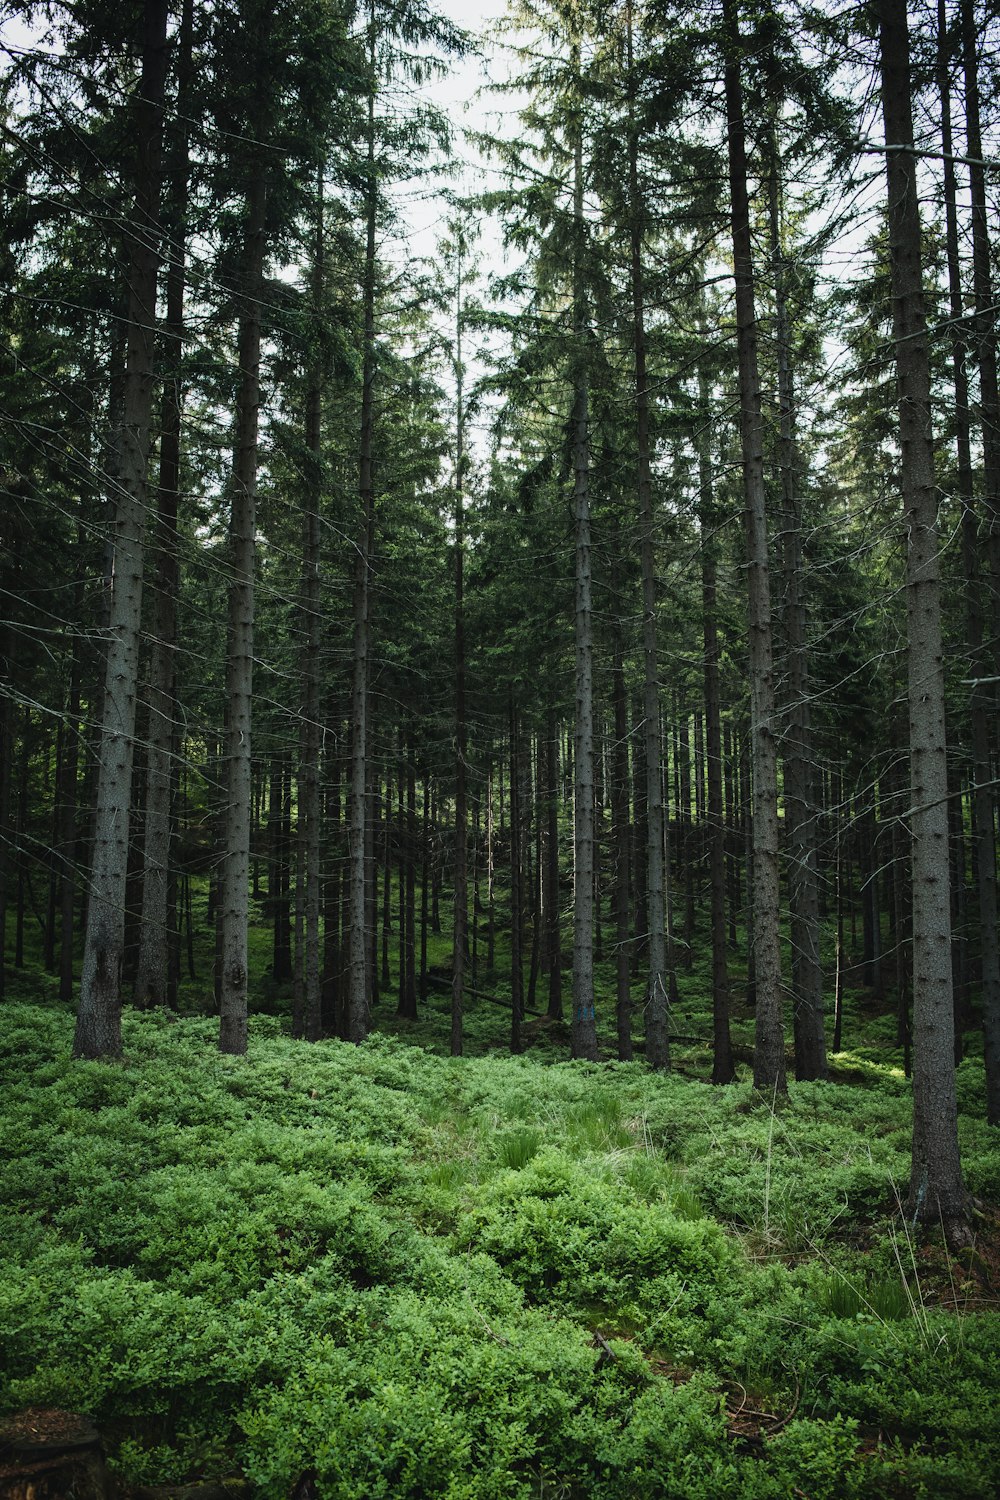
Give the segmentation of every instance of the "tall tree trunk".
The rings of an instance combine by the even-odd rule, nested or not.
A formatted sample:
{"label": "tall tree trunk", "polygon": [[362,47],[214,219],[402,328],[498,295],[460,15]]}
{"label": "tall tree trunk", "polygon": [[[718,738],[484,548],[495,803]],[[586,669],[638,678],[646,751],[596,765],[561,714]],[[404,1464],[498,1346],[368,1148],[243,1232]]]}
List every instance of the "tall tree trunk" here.
{"label": "tall tree trunk", "polygon": [[[59,993],[61,1001],[69,1003],[73,994],[74,925],[77,885],[78,799],[78,782],[81,705],[81,659],[79,641],[75,636],[71,648],[67,717],[65,724],[65,739],[59,792],[60,818],[59,844],[61,860]],[[82,619],[84,583],[82,567],[74,586],[74,619]],[[81,554],[83,529],[81,525],[77,537],[77,556]],[[3,822],[0,818],[0,842],[4,837]]]}
{"label": "tall tree trunk", "polygon": [[[595,857],[593,651],[589,467],[589,396],[587,363],[588,318],[583,265],[584,224],[583,194],[582,124],[578,115],[574,125],[574,193],[575,249],[574,280],[575,322],[573,436],[575,567],[575,673],[576,703],[574,749],[574,842],[575,846],[572,1056],[597,1060],[593,959],[593,925]],[[579,67],[579,49],[574,46],[575,60]]]}
{"label": "tall tree trunk", "polygon": [[464,424],[462,342],[463,322],[463,237],[460,225],[457,232],[456,301],[455,318],[456,440],[454,521],[455,595],[454,608],[455,654],[455,886],[452,961],[453,965],[450,1046],[452,1056],[461,1056],[463,1048],[463,995],[468,916],[467,843],[467,794],[466,781],[467,735],[465,697],[464,547]]}
{"label": "tall tree trunk", "polygon": [[557,1021],[563,1019],[559,860],[558,798],[559,748],[555,711],[550,707],[547,712],[545,729],[541,738],[545,753],[545,776],[544,791],[546,815],[546,853],[544,875],[544,905],[547,930],[548,980],[547,1016]]}
{"label": "tall tree trunk", "polygon": [[632,7],[628,0],[627,17],[629,140],[629,209],[633,324],[640,563],[643,604],[643,718],[645,786],[645,879],[647,979],[644,1006],[647,1062],[653,1069],[667,1069],[670,1063],[669,1032],[668,945],[665,922],[667,865],[662,788],[662,763],[656,615],[657,598],[649,414],[649,390],[646,363],[645,305],[642,252],[644,224],[644,203],[638,179],[638,132],[636,123]]}
{"label": "tall tree trunk", "polygon": [[328,723],[326,761],[327,771],[325,840],[326,858],[323,886],[324,926],[323,941],[322,1028],[329,1034],[337,1034],[339,1017],[341,956],[340,930],[341,883],[340,860],[341,807],[341,757],[333,725]]}
{"label": "tall tree trunk", "polygon": [[385,782],[385,792],[383,800],[383,862],[381,976],[380,983],[383,990],[388,991],[391,985],[389,951],[392,928],[392,797],[391,778],[387,776]]}
{"label": "tall tree trunk", "polygon": [[[307,472],[309,491],[305,497],[303,523],[303,565],[301,593],[303,622],[302,692],[303,696],[299,824],[300,828],[302,887],[298,893],[303,927],[303,1002],[306,1040],[315,1041],[321,1034],[322,1012],[320,957],[321,853],[321,826],[322,814],[320,773],[321,723],[321,651],[323,638],[320,581],[321,543],[320,510],[323,484],[322,417],[325,372],[320,357],[315,357],[306,398],[305,441],[313,462]],[[325,268],[324,220],[324,167],[317,169],[315,221],[311,292],[317,334],[322,321]]]}
{"label": "tall tree trunk", "polygon": [[736,846],[738,837],[737,820],[734,737],[729,722],[725,721],[723,725],[723,777],[726,818],[727,916],[727,939],[729,947],[735,950],[738,944],[737,923],[741,902],[740,879],[740,862]]}
{"label": "tall tree trunk", "polygon": [[722,734],[717,607],[717,547],[714,536],[715,515],[709,446],[710,432],[710,389],[703,367],[699,373],[702,436],[699,447],[699,519],[701,546],[702,604],[704,660],[705,738],[708,788],[707,800],[710,888],[713,1013],[713,1084],[731,1083],[735,1076],[730,1029],[726,918],[726,829],[723,806]]}
{"label": "tall tree trunk", "polygon": [[422,799],[420,849],[420,950],[418,996],[421,1001],[426,1000],[428,992],[428,954],[429,908],[430,840],[430,787],[429,776],[425,773],[422,779]]}
{"label": "tall tree trunk", "polygon": [[[6,930],[10,877],[12,840],[10,823],[11,789],[14,766],[14,699],[7,691],[1,691],[0,696],[0,1000],[5,999],[6,981]],[[0,681],[8,684],[11,680],[13,649],[13,632],[9,625],[0,625]]]}
{"label": "tall tree trunk", "polygon": [[725,83],[739,366],[740,422],[745,503],[751,708],[752,811],[753,843],[753,952],[756,998],[754,1085],[759,1089],[786,1091],[782,998],[777,772],[774,683],[762,419],[742,92],[739,57],[741,45],[734,0],[723,0],[728,42]]}
{"label": "tall tree trunk", "polygon": [[512,687],[509,692],[510,825],[509,830],[511,901],[511,1052],[518,1055],[523,1049],[522,1026],[524,1007],[523,986],[522,931],[522,848],[519,765],[519,718]]}
{"label": "tall tree trunk", "polygon": [[73,1052],[78,1057],[118,1056],[121,1051],[121,970],[123,953],[131,786],[142,609],[143,549],[147,505],[147,478],[153,391],[162,120],[168,50],[166,0],[144,0],[142,73],[136,98],[135,121],[137,143],[134,230],[129,249],[127,336],[124,390],[124,415],[115,522],[114,574],[109,625],[92,868],[86,939]]}
{"label": "tall tree trunk", "polygon": [[612,796],[615,860],[614,908],[616,940],[616,1012],[619,1061],[630,1061],[633,1055],[630,968],[629,856],[630,852],[628,722],[621,621],[619,615],[614,622],[613,647],[613,687],[615,736],[612,779]]}
{"label": "tall tree trunk", "polygon": [[486,832],[487,892],[487,968],[491,973],[495,967],[495,846],[493,762],[491,758],[488,766],[487,777]]}
{"label": "tall tree trunk", "polygon": [[[948,225],[949,264],[955,337],[956,405],[958,409],[960,484],[964,460],[968,468],[968,504],[963,486],[963,559],[966,581],[968,630],[975,681],[971,693],[972,741],[972,816],[982,972],[981,983],[988,1121],[1000,1125],[1000,916],[998,912],[996,841],[996,786],[991,773],[990,748],[997,734],[996,684],[988,681],[1000,671],[1000,407],[997,389],[997,357],[990,256],[980,120],[977,43],[973,0],[963,0],[962,12],[966,109],[967,148],[970,158],[976,334],[983,439],[984,485],[982,524],[991,589],[990,629],[994,640],[992,662],[985,648],[983,593],[980,577],[978,527],[972,499],[971,460],[968,454],[968,402],[964,337],[960,332],[963,307],[958,270],[958,236],[954,216],[955,186],[950,143],[942,145],[946,158],[946,201],[950,210]],[[951,134],[946,65],[942,64],[942,108]]]}
{"label": "tall tree trunk", "polygon": [[922,289],[921,240],[910,96],[909,45],[905,0],[878,0],[885,148],[903,500],[907,532],[907,636],[913,901],[914,1113],[909,1213],[923,1221],[960,1225],[967,1218],[969,1202],[962,1178],[957,1131],[952,992],[944,684],[937,515],[931,423],[929,358]]}
{"label": "tall tree trunk", "polygon": [[365,860],[366,983],[369,1015],[374,1010],[380,1000],[377,940],[377,858],[376,849],[379,817],[378,772],[373,759],[368,764],[366,779]]}
{"label": "tall tree trunk", "polygon": [[223,860],[221,883],[222,934],[219,1048],[223,1053],[240,1055],[246,1052],[248,1016],[248,938],[251,814],[251,740],[254,595],[255,524],[260,388],[261,311],[265,245],[265,213],[266,187],[262,152],[257,159],[247,195],[247,213],[238,350],[240,380],[237,401],[229,543],[230,569],[224,764],[225,799]]}
{"label": "tall tree trunk", "polygon": [[368,717],[369,585],[374,516],[373,454],[374,320],[376,229],[378,194],[375,160],[374,26],[372,22],[369,59],[372,73],[367,122],[367,217],[363,296],[363,365],[359,473],[360,523],[355,557],[353,666],[351,712],[351,757],[348,832],[349,864],[349,924],[348,987],[345,1010],[345,1036],[351,1042],[361,1042],[368,1033],[365,848],[366,782]]}
{"label": "tall tree trunk", "polygon": [[159,465],[156,571],[150,662],[149,715],[140,945],[134,995],[140,1009],[168,1004],[170,983],[171,926],[168,917],[168,892],[172,837],[171,808],[177,740],[176,670],[178,565],[177,540],[183,393],[181,366],[183,353],[188,182],[188,127],[194,0],[184,0],[178,44],[177,142],[175,159],[171,162],[167,220],[166,319],[163,334],[164,359],[168,372],[164,380]]}
{"label": "tall tree trunk", "polygon": [[402,981],[399,1014],[408,1019],[417,1020],[416,967],[416,920],[415,887],[417,837],[415,747],[412,729],[405,741],[405,777],[406,799],[405,844],[405,939],[401,948],[400,963]]}
{"label": "tall tree trunk", "polygon": [[782,499],[782,567],[784,590],[784,623],[787,648],[788,715],[784,755],[784,810],[788,865],[791,953],[791,982],[796,1079],[802,1081],[827,1077],[824,1029],[822,972],[819,952],[818,865],[803,572],[801,503],[796,482],[797,462],[790,324],[787,301],[787,271],[781,239],[781,211],[780,156],[776,130],[770,142],[771,166],[769,205],[771,252],[775,289],[775,330],[779,419],[778,449]]}
{"label": "tall tree trunk", "polygon": [[983,511],[985,547],[991,582],[991,629],[994,673],[1000,674],[1000,401],[996,325],[991,266],[991,248],[981,126],[978,42],[974,0],[962,0],[962,19],[965,89],[966,140],[969,166],[975,309],[975,346],[979,375],[979,405],[983,444]]}

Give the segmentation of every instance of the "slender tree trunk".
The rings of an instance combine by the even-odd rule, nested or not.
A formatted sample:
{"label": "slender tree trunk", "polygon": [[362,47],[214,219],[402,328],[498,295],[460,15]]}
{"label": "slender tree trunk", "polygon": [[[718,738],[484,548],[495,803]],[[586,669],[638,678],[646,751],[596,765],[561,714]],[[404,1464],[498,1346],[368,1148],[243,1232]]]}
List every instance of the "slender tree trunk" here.
{"label": "slender tree trunk", "polygon": [[734,764],[736,753],[731,725],[726,721],[723,726],[724,744],[723,748],[724,760],[723,774],[726,811],[726,849],[728,914],[727,935],[729,947],[735,951],[738,945],[738,916],[742,902],[740,886],[740,862],[737,848],[738,836],[738,813],[736,797],[736,780]]}
{"label": "slender tree trunk", "polygon": [[172,841],[171,809],[177,737],[176,673],[178,564],[177,535],[183,395],[182,369],[185,289],[185,250],[189,169],[188,140],[189,89],[192,52],[193,0],[184,0],[178,45],[177,154],[171,165],[167,238],[166,313],[163,342],[167,374],[164,381],[160,445],[156,567],[150,670],[142,905],[139,955],[134,994],[137,1007],[144,1008],[166,1005],[169,997],[172,931],[168,916],[168,891]]}
{"label": "slender tree trunk", "polygon": [[495,850],[493,763],[491,758],[487,773],[486,842],[487,870],[487,971],[492,972],[495,967]]}
{"label": "slender tree trunk", "polygon": [[[1000,401],[996,325],[991,266],[991,247],[980,113],[980,96],[978,76],[979,53],[974,0],[962,0],[962,19],[965,89],[966,142],[969,161],[975,309],[975,348],[979,374],[979,405],[983,445],[983,531],[991,584],[991,632],[994,675],[1000,675]],[[991,1050],[1000,1047],[1000,1016],[995,1017],[996,1034],[987,1041]],[[1000,1065],[1000,1051],[994,1051],[994,1066]],[[994,1076],[990,1088],[1000,1087],[1000,1081]]]}
{"label": "slender tree trunk", "polygon": [[369,1014],[374,1010],[380,1000],[377,942],[377,859],[376,852],[379,812],[379,800],[378,793],[379,777],[376,764],[370,760],[367,770],[366,781],[365,855],[366,988]]}
{"label": "slender tree trunk", "polygon": [[523,1050],[522,1027],[524,1006],[523,991],[522,928],[522,851],[519,770],[519,719],[512,688],[509,694],[509,737],[510,793],[509,826],[511,905],[511,1053],[518,1054]]}
{"label": "slender tree trunk", "polygon": [[808,657],[803,579],[801,503],[796,482],[797,459],[790,331],[786,289],[787,273],[781,240],[781,189],[779,181],[779,145],[774,131],[771,142],[770,217],[771,254],[775,284],[777,375],[779,418],[778,441],[782,499],[782,566],[784,589],[784,622],[787,645],[788,716],[784,757],[784,809],[788,864],[791,952],[791,980],[796,1078],[801,1081],[827,1077],[823,1006],[823,988],[819,949],[818,867],[809,693]]}
{"label": "slender tree trunk", "polygon": [[735,278],[748,589],[749,654],[750,658],[753,852],[753,950],[756,997],[754,1083],[756,1088],[782,1092],[786,1090],[780,936],[780,904],[775,691],[773,664],[766,503],[763,458],[763,434],[745,145],[745,132],[739,58],[741,43],[733,0],[723,0],[729,51],[725,68],[725,85]]}
{"label": "slender tree trunk", "polygon": [[[536,773],[534,788],[532,784],[533,765],[537,773],[537,764],[532,755],[532,742],[530,734],[522,752],[524,799],[530,810],[525,820],[525,884],[530,894],[531,943],[526,1008],[531,1011],[535,1010],[541,951],[540,941],[542,924],[541,905],[541,880],[542,840],[538,782]],[[533,844],[535,857],[533,864],[530,853]]]}
{"label": "slender tree trunk", "polygon": [[86,938],[73,1052],[78,1057],[118,1056],[121,1051],[121,970],[123,953],[131,784],[142,610],[143,548],[147,506],[147,476],[153,393],[161,139],[167,56],[167,0],[145,0],[142,74],[136,100],[136,185],[134,229],[129,251],[129,292],[121,459],[116,495],[114,569],[102,720],[94,846]]}
{"label": "slender tree trunk", "polygon": [[219,1048],[224,1053],[242,1055],[247,1049],[248,999],[248,941],[251,811],[251,739],[254,596],[255,523],[260,387],[261,310],[265,246],[265,179],[262,153],[258,158],[247,196],[247,221],[238,349],[240,380],[237,402],[229,544],[230,583],[226,685],[224,856],[221,883],[222,938]]}
{"label": "slender tree trunk", "polygon": [[904,513],[907,527],[907,622],[913,902],[914,1116],[909,1213],[923,1221],[960,1225],[967,1218],[969,1203],[962,1177],[957,1131],[948,878],[947,773],[939,560],[930,396],[930,370],[922,288],[921,239],[910,98],[909,45],[905,0],[879,0],[878,8],[888,191],[889,229]]}
{"label": "slender tree trunk", "polygon": [[429,777],[425,775],[422,781],[422,802],[420,847],[421,851],[420,866],[420,952],[418,996],[421,1001],[426,1000],[428,992],[428,953],[429,907],[430,843],[430,796]]}
{"label": "slender tree trunk", "polygon": [[32,753],[32,717],[30,707],[24,710],[19,761],[17,803],[14,844],[17,854],[17,901],[15,917],[15,939],[14,964],[16,969],[21,970],[25,967],[24,945],[25,923],[28,889],[30,878],[29,859],[27,845],[27,831],[31,820],[29,802],[29,778]]}
{"label": "slender tree trunk", "polygon": [[632,52],[632,5],[628,0],[627,30],[629,99],[629,175],[633,354],[636,396],[637,481],[643,612],[643,718],[645,786],[646,942],[647,976],[644,1006],[647,1062],[651,1068],[665,1070],[670,1066],[667,932],[665,925],[667,864],[665,856],[666,838],[662,791],[662,761],[656,616],[657,600],[654,539],[654,516],[649,425],[649,389],[646,361],[645,304],[642,252],[644,221],[644,203],[638,179],[638,134],[635,116],[635,75]]}
{"label": "slender tree trunk", "polygon": [[[77,882],[77,836],[79,751],[81,708],[81,660],[78,640],[74,638],[71,651],[67,717],[59,794],[60,814],[59,844],[61,860],[60,911],[60,1000],[69,1003],[73,992],[74,934],[75,901]],[[83,599],[83,578],[81,573],[74,586],[74,619],[82,619]],[[0,818],[0,842],[4,841],[5,829]],[[79,529],[77,547],[79,555],[83,528]]]}
{"label": "slender tree trunk", "polygon": [[[375,251],[378,190],[375,163],[374,91],[368,99],[367,184],[367,217],[363,301],[363,373],[359,468],[360,524],[355,560],[353,670],[351,718],[351,759],[348,832],[349,850],[349,923],[348,988],[345,1010],[345,1037],[352,1042],[362,1042],[368,1031],[365,850],[366,772],[367,767],[370,548],[373,540],[374,494],[372,467],[373,433]],[[373,27],[369,59],[374,76],[374,31]]]}
{"label": "slender tree trunk", "polygon": [[417,1020],[416,971],[416,916],[415,893],[416,849],[417,840],[415,750],[412,731],[406,739],[406,766],[405,770],[406,804],[405,844],[406,848],[405,873],[405,942],[400,958],[401,973],[403,977],[402,995],[399,1014],[410,1020]]}
{"label": "slender tree trunk", "polygon": [[547,1016],[553,1020],[563,1020],[560,903],[558,804],[559,743],[554,709],[549,707],[543,738],[546,772],[544,789],[547,825],[544,897],[545,917],[547,926],[548,980]]}
{"label": "slender tree trunk", "polygon": [[699,447],[699,516],[701,543],[702,603],[704,658],[705,740],[708,785],[707,801],[710,889],[713,1013],[713,1084],[732,1083],[735,1073],[730,1030],[726,919],[725,825],[723,803],[722,729],[719,672],[720,651],[717,616],[717,546],[713,535],[715,519],[709,445],[709,384],[704,368],[699,373],[702,435]]}
{"label": "slender tree trunk", "polygon": [[470,960],[472,984],[474,988],[478,986],[479,976],[479,941],[481,905],[480,894],[480,870],[481,794],[477,785],[473,801],[472,865],[471,948]]}
{"label": "slender tree trunk", "polygon": [[322,1028],[329,1034],[337,1034],[339,1017],[341,956],[340,930],[341,882],[340,853],[341,821],[341,758],[333,724],[328,723],[327,731],[326,774],[325,871],[323,885],[323,926]]}
{"label": "slender tree trunk", "polygon": [[[322,809],[320,776],[322,627],[320,577],[321,549],[320,507],[322,496],[322,417],[325,374],[320,358],[315,359],[306,398],[305,441],[313,462],[307,473],[310,488],[304,500],[302,585],[303,643],[302,679],[303,709],[301,740],[302,766],[299,815],[302,882],[298,901],[303,923],[303,1003],[306,1040],[319,1040],[322,1021],[321,973],[320,968],[321,840]],[[311,294],[317,330],[322,321],[325,272],[324,216],[324,167],[317,169],[315,223]]]}
{"label": "slender tree trunk", "polygon": [[[5,998],[6,982],[6,934],[11,862],[10,854],[13,844],[10,823],[11,788],[14,764],[14,702],[12,696],[3,690],[0,694],[0,1002]],[[11,680],[13,649],[13,632],[9,626],[0,624],[0,681],[8,684]]]}
{"label": "slender tree trunk", "polygon": [[467,864],[467,791],[466,782],[467,736],[465,696],[464,552],[465,548],[464,513],[464,424],[462,348],[463,306],[462,230],[460,226],[457,233],[455,373],[456,377],[456,443],[454,516],[455,522],[455,601],[454,605],[455,657],[455,886],[452,960],[453,964],[450,1047],[452,1056],[461,1056],[463,1048],[463,996],[468,917]]}
{"label": "slender tree trunk", "polygon": [[[996,841],[996,788],[991,771],[990,746],[996,739],[996,686],[987,681],[996,673],[1000,642],[997,638],[1000,610],[1000,412],[997,397],[997,356],[983,167],[971,165],[974,284],[977,319],[976,340],[979,367],[984,461],[983,527],[992,593],[991,628],[995,638],[992,661],[985,645],[985,614],[980,566],[979,526],[973,500],[965,337],[961,320],[964,309],[959,272],[955,177],[952,155],[947,59],[945,54],[943,0],[938,0],[941,47],[942,144],[945,157],[948,252],[953,326],[960,493],[962,497],[963,563],[966,583],[967,625],[975,681],[971,693],[972,761],[972,831],[980,933],[981,983],[988,1121],[1000,1125],[1000,916],[998,912]],[[966,94],[967,149],[974,163],[982,160],[975,16],[972,0],[965,0],[962,7]]]}
{"label": "slender tree trunk", "polygon": [[574,747],[574,838],[575,848],[572,1055],[578,1058],[597,1059],[593,964],[594,852],[594,728],[589,465],[589,398],[587,364],[588,321],[582,262],[584,233],[583,200],[582,127],[578,119],[574,127],[574,212],[576,239],[574,285],[576,339],[572,425],[573,441],[575,562],[575,670],[576,704]]}
{"label": "slender tree trunk", "polygon": [[392,930],[392,840],[393,836],[391,779],[387,775],[383,803],[383,878],[382,911],[381,984],[383,990],[388,991],[391,985],[389,950]]}
{"label": "slender tree trunk", "polygon": [[844,972],[845,957],[844,946],[845,941],[843,891],[845,858],[842,808],[843,788],[842,775],[838,775],[835,797],[835,904],[836,908],[834,1005],[834,1019],[831,1049],[835,1055],[840,1052],[842,1043]]}
{"label": "slender tree trunk", "polygon": [[[60,826],[59,788],[62,781],[62,764],[64,752],[65,724],[62,720],[56,722],[55,735],[55,758],[53,794],[51,800],[50,847],[47,854],[48,879],[43,947],[43,963],[46,973],[52,974],[55,970],[56,911],[59,879],[58,857]],[[49,790],[47,786],[42,790],[47,794]]]}
{"label": "slender tree trunk", "polygon": [[614,745],[612,798],[615,856],[614,906],[616,941],[616,1012],[619,1061],[631,1061],[633,1054],[630,979],[630,961],[629,860],[630,846],[628,742],[629,734],[621,622],[619,617],[614,622],[613,648],[613,686],[615,741]]}

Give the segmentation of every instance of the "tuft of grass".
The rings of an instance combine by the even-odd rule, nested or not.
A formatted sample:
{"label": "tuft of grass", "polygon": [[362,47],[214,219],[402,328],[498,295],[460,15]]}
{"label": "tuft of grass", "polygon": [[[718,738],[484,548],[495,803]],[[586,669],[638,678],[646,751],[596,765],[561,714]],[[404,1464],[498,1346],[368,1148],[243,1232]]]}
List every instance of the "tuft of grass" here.
{"label": "tuft of grass", "polygon": [[497,1158],[502,1167],[520,1172],[538,1155],[543,1143],[543,1136],[541,1130],[533,1127],[521,1127],[501,1134],[498,1138],[496,1149]]}

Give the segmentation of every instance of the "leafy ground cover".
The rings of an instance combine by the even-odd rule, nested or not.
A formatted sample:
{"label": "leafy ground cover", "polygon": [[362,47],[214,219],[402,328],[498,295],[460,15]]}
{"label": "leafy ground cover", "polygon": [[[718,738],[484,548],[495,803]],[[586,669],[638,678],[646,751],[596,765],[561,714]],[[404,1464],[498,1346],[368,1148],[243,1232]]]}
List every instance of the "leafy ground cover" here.
{"label": "leafy ground cover", "polygon": [[[783,1107],[755,1096],[747,1082],[721,1091],[682,1076],[652,1077],[641,1064],[577,1064],[491,1055],[454,1060],[385,1033],[356,1049],[331,1040],[311,1047],[288,1040],[277,1017],[256,1018],[247,1059],[218,1056],[210,1018],[127,1015],[125,1062],[115,1066],[71,1061],[72,1016],[56,1004],[8,1003],[0,1018],[0,1407],[59,1406],[91,1414],[108,1437],[115,1466],[133,1483],[244,1473],[260,1497],[284,1497],[307,1471],[324,1497],[571,1497],[995,1496],[1000,1485],[1000,1320],[995,1299],[994,1223],[986,1212],[976,1249],[957,1261],[938,1242],[916,1243],[897,1209],[908,1171],[909,1087],[891,1069],[854,1059],[872,1086],[793,1085]],[[985,1203],[1000,1201],[1000,1152],[983,1121],[976,1062],[961,1068],[963,1150],[970,1187]]]}

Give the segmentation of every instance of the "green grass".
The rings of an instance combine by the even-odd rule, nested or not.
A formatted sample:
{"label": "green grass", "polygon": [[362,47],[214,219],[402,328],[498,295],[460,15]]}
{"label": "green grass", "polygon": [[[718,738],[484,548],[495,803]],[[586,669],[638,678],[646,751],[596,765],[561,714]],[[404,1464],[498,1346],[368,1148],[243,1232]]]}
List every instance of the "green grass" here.
{"label": "green grass", "polygon": [[[943,1254],[912,1245],[889,1213],[908,1173],[908,1088],[887,1067],[865,1088],[792,1084],[788,1104],[772,1112],[745,1082],[721,1091],[682,1076],[653,1077],[641,1064],[577,1064],[503,1055],[482,1035],[483,1055],[457,1060],[383,1033],[361,1046],[292,1043],[279,1016],[253,1019],[247,1059],[219,1056],[213,1017],[125,1014],[125,1061],[112,1066],[70,1060],[72,1016],[39,986],[34,1003],[10,1001],[0,1013],[0,1406],[72,1406],[97,1418],[119,1471],[133,1483],[244,1473],[264,1500],[283,1500],[301,1473],[314,1470],[323,1497],[660,1496],[992,1496],[1000,1482],[998,1314],[944,1307]],[[961,1122],[966,1166],[976,1192],[997,1197],[998,1151],[974,1113]],[[961,1088],[976,1099],[975,1063],[961,1069]],[[970,1284],[952,1263],[960,1307]],[[442,1019],[427,1005],[423,1027]]]}

